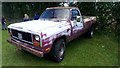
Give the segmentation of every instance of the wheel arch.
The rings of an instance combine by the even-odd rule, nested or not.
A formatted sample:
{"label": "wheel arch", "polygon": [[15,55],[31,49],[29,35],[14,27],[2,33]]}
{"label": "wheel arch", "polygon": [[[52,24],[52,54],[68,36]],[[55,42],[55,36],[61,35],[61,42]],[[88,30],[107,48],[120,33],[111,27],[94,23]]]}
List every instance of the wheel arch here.
{"label": "wheel arch", "polygon": [[55,45],[53,44],[61,39],[63,39],[65,42],[66,44],[66,36],[64,35],[62,36],[61,36],[57,38],[54,40],[52,45]]}

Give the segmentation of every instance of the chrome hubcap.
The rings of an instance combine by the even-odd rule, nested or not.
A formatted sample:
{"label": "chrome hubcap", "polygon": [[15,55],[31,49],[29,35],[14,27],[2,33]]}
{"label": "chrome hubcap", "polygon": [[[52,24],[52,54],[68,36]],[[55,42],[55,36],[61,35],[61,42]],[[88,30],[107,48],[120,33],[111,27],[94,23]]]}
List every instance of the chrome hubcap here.
{"label": "chrome hubcap", "polygon": [[62,47],[59,51],[61,57],[63,55],[64,49]]}
{"label": "chrome hubcap", "polygon": [[91,31],[91,35],[93,38],[93,31]]}
{"label": "chrome hubcap", "polygon": [[60,46],[59,53],[59,57],[61,60],[64,53],[64,43]]}

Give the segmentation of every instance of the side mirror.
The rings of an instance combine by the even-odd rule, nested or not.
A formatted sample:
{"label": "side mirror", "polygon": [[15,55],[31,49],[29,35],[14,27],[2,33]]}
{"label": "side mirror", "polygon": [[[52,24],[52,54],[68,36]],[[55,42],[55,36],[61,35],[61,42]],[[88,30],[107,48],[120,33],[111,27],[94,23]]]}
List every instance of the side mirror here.
{"label": "side mirror", "polygon": [[76,19],[77,17],[77,22],[81,22],[80,21],[81,16],[77,16]]}
{"label": "side mirror", "polygon": [[77,16],[77,19],[80,19],[81,17],[82,16]]}

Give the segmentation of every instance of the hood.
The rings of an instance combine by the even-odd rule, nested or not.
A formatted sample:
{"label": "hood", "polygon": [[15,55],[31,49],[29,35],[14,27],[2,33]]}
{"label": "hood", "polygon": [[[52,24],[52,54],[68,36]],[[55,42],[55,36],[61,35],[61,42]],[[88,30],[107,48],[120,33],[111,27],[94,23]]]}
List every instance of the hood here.
{"label": "hood", "polygon": [[60,26],[62,24],[59,22],[49,21],[35,20],[31,20],[33,21],[22,22],[9,25],[8,28],[10,28],[18,30],[23,30],[23,31],[27,30],[28,31],[39,32],[43,30],[51,28],[51,27]]}

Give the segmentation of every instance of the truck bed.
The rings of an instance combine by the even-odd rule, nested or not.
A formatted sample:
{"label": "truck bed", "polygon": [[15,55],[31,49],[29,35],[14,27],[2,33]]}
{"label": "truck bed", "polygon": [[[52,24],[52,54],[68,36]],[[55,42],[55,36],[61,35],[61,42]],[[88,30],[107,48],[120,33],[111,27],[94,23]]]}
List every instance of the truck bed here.
{"label": "truck bed", "polygon": [[92,20],[93,20],[95,24],[96,19],[96,16],[83,16],[83,21],[86,22]]}

